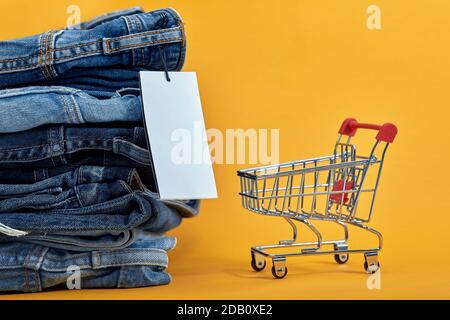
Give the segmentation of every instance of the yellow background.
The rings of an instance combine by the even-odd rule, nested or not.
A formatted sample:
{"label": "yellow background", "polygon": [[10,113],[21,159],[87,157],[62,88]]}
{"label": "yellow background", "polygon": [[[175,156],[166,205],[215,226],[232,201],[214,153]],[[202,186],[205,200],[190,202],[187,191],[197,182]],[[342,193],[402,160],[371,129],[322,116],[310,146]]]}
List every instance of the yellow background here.
{"label": "yellow background", "polygon": [[[140,5],[150,10],[168,6],[176,8],[185,20],[189,44],[186,71],[198,71],[207,126],[211,128],[280,128],[281,161],[330,154],[341,121],[349,116],[368,122],[394,122],[399,128],[398,138],[389,150],[381,182],[372,226],[382,231],[385,237],[385,248],[379,257],[382,265],[381,290],[367,290],[362,255],[352,255],[347,265],[338,266],[331,256],[303,257],[288,260],[289,275],[283,280],[274,280],[268,268],[260,274],[250,269],[249,249],[252,245],[268,243],[289,237],[289,226],[279,219],[254,215],[241,208],[236,170],[244,166],[232,165],[215,165],[220,200],[203,202],[201,217],[183,222],[181,227],[170,233],[178,237],[179,244],[171,254],[169,272],[175,277],[169,286],[126,290],[59,291],[29,295],[2,296],[3,298],[122,299],[272,298],[276,299],[397,298],[450,299],[450,212],[449,167],[450,45],[450,2],[446,0],[411,1],[367,0],[340,1],[332,0],[226,0],[134,1],[107,0],[1,1],[0,5],[0,38],[9,39],[38,33],[65,25],[67,5],[77,4],[82,8],[82,21],[112,10]],[[382,29],[369,31],[366,26],[366,8],[374,2],[382,11]],[[364,245],[364,235],[355,234],[355,239]]]}

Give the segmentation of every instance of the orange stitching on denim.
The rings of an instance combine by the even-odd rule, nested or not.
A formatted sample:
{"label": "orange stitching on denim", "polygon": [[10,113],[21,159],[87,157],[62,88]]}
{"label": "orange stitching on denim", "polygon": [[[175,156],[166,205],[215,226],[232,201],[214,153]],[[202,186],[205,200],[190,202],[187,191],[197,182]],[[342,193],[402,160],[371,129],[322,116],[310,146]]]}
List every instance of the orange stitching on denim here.
{"label": "orange stitching on denim", "polygon": [[[173,42],[177,42],[183,40],[180,38],[169,38],[171,39],[157,40],[149,42],[144,42],[139,44],[128,46],[111,49],[106,53],[113,53],[121,50],[143,46],[155,44],[168,43]],[[101,50],[92,51],[70,56],[68,57],[64,57],[53,59],[53,62],[71,59],[98,53],[102,53],[104,51],[100,49]],[[38,65],[32,65],[24,67],[16,68],[11,68],[4,70],[7,71],[15,71],[31,69],[38,67],[40,67],[39,63]],[[105,42],[108,41],[107,39]]]}
{"label": "orange stitching on denim", "polygon": [[[48,31],[50,32],[44,34],[45,40],[43,45],[42,58],[42,69],[44,72],[44,77],[47,79],[51,79],[51,75],[49,70],[47,66],[48,45],[49,40],[49,36],[51,31]],[[45,60],[44,58],[45,55]]]}

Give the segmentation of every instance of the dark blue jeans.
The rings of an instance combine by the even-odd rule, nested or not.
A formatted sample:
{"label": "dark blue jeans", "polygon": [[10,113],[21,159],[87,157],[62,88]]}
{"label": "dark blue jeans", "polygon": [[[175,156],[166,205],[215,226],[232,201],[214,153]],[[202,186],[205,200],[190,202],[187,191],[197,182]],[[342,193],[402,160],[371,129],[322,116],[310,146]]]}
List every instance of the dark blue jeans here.
{"label": "dark blue jeans", "polygon": [[23,184],[35,182],[57,175],[74,170],[82,165],[132,167],[137,168],[143,182],[149,190],[156,191],[155,182],[150,155],[147,149],[147,145],[144,128],[105,128],[97,127],[93,128],[65,126],[57,127],[42,127],[27,131],[11,134],[0,134],[0,183],[7,184]]}

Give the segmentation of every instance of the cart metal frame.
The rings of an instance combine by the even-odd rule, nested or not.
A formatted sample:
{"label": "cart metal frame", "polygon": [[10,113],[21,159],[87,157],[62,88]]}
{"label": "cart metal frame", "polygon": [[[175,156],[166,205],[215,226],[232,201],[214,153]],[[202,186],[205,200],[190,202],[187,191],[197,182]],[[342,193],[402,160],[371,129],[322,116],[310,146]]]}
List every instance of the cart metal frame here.
{"label": "cart metal frame", "polygon": [[[321,255],[333,254],[337,263],[342,264],[347,262],[350,254],[363,253],[365,258],[364,269],[369,273],[374,273],[379,270],[378,254],[383,246],[383,237],[381,233],[367,225],[372,217],[374,204],[386,153],[389,145],[394,140],[397,133],[397,127],[390,123],[379,125],[360,123],[355,119],[351,118],[345,120],[340,129],[338,138],[332,155],[237,171],[240,181],[242,204],[245,209],[259,214],[284,218],[292,228],[292,239],[282,240],[275,244],[256,246],[251,248],[252,266],[255,271],[262,271],[266,265],[266,258],[272,259],[272,273],[275,278],[283,278],[287,275],[286,258],[296,256]],[[357,155],[356,146],[350,142],[358,129],[370,129],[379,131],[369,156]],[[349,248],[349,226],[354,226],[376,236],[379,244],[372,248]],[[321,233],[311,222],[315,220],[331,222],[341,226],[345,235],[339,240],[324,240]],[[295,222],[303,224],[315,234],[317,241],[309,242],[297,242],[298,231]],[[300,252],[270,253],[273,249],[283,249],[301,247]],[[358,210],[361,197],[367,198],[368,209]],[[323,246],[332,247],[325,250]]]}

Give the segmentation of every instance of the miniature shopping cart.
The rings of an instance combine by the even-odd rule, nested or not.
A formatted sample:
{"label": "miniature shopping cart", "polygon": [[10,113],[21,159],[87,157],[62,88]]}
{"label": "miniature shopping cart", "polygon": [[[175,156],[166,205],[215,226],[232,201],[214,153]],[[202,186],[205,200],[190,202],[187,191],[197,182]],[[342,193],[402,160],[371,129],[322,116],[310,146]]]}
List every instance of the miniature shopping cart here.
{"label": "miniature shopping cart", "polygon": [[[357,122],[355,119],[347,119],[342,123],[333,155],[237,171],[240,178],[242,204],[244,208],[259,214],[284,218],[293,228],[293,239],[280,241],[276,244],[252,247],[251,251],[252,259],[251,264],[254,270],[261,271],[266,267],[265,257],[271,258],[273,263],[272,273],[275,278],[283,278],[287,275],[286,257],[323,254],[333,254],[337,263],[342,264],[347,262],[351,253],[363,253],[365,257],[364,269],[369,273],[375,273],[380,267],[378,260],[378,252],[382,249],[383,235],[365,224],[371,220],[374,202],[387,149],[398,133],[395,125],[387,123],[382,126]],[[348,225],[355,226],[377,236],[378,246],[370,249],[349,248],[349,238]],[[364,156],[358,153],[355,145],[350,143],[358,129],[370,129],[378,131],[375,142],[368,156]],[[344,236],[342,240],[325,241],[319,231],[311,222],[313,220],[327,221],[339,225],[343,230]],[[309,227],[317,237],[317,241],[309,242],[297,242],[297,228],[294,220]],[[281,251],[284,253],[270,253],[268,252]],[[328,249],[322,248],[328,245]]]}

